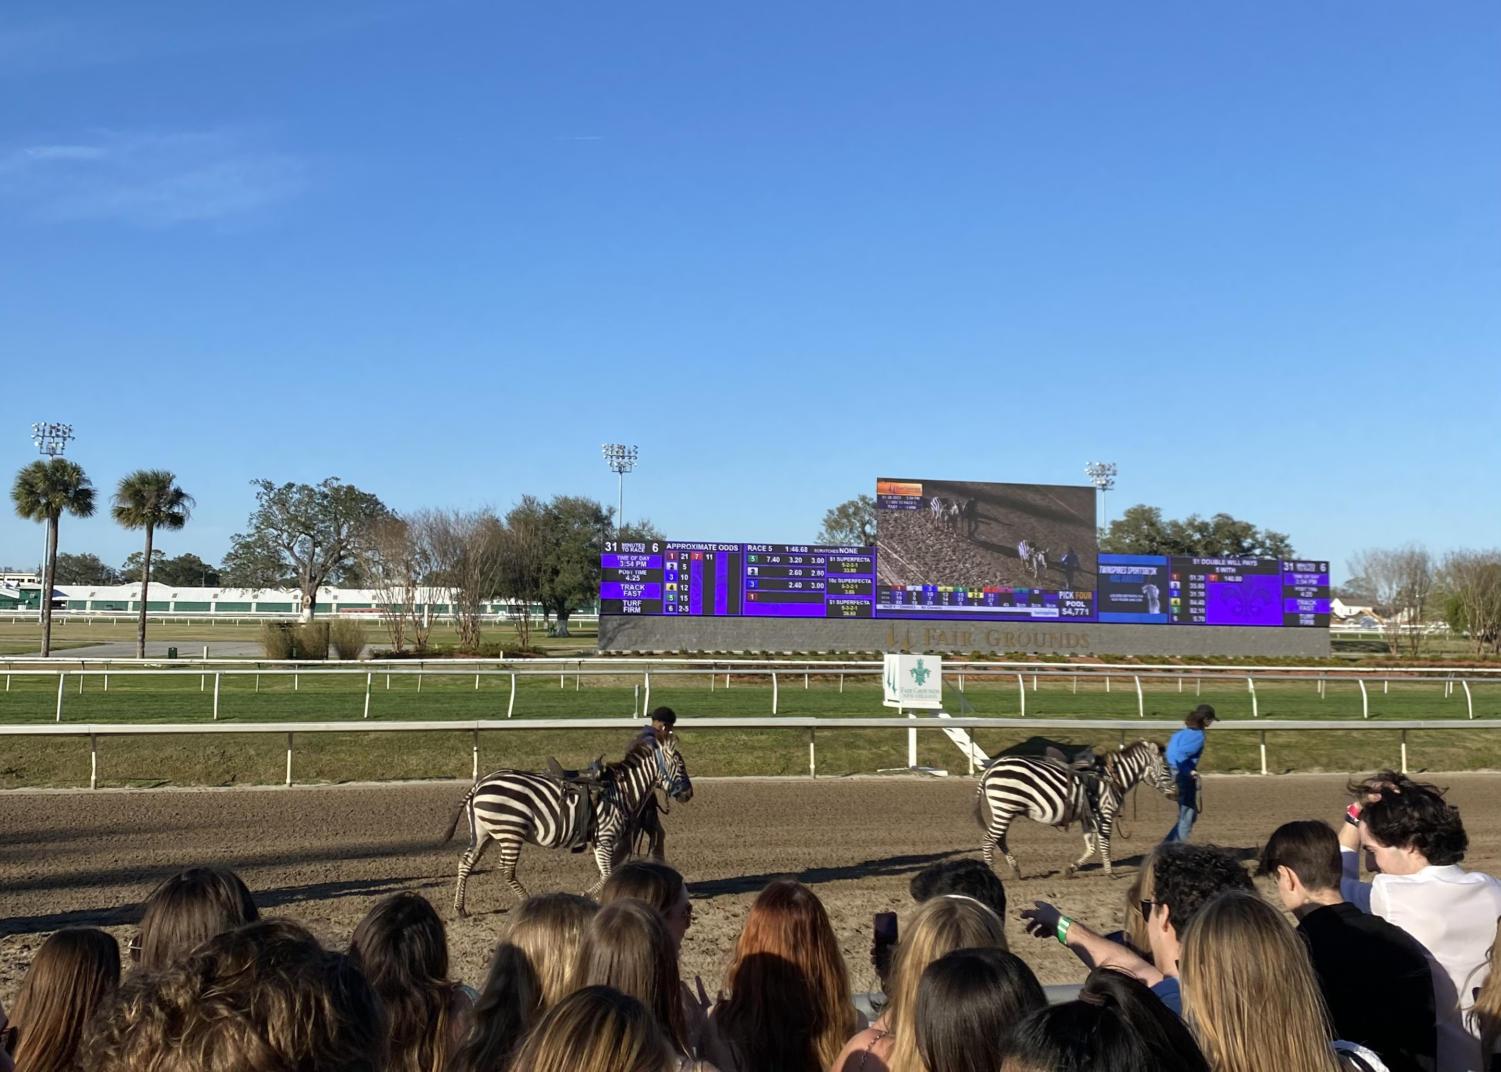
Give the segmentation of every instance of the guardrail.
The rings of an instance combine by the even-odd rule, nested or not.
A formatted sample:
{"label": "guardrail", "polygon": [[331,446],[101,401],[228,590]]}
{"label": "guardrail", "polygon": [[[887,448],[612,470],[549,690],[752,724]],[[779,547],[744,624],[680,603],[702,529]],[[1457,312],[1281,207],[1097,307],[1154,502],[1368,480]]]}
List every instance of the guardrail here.
{"label": "guardrail", "polygon": [[[725,689],[731,687],[732,677],[768,679],[770,686],[770,714],[778,714],[782,677],[802,678],[803,689],[809,689],[814,675],[835,679],[842,694],[846,677],[880,679],[883,664],[864,661],[828,663],[776,663],[761,661],[665,660],[626,664],[621,660],[620,659],[528,660],[520,665],[491,660],[417,662],[397,661],[351,665],[329,660],[288,665],[263,660],[247,666],[245,660],[204,660],[168,668],[144,667],[139,660],[78,660],[81,668],[34,667],[29,659],[22,668],[5,667],[5,692],[10,692],[12,677],[57,677],[55,721],[62,722],[68,677],[76,678],[80,695],[87,679],[98,678],[107,693],[111,677],[200,678],[200,691],[206,692],[209,676],[213,678],[212,718],[219,719],[221,681],[227,677],[252,677],[259,693],[261,677],[291,677],[296,692],[303,677],[364,678],[364,718],[369,718],[375,674],[383,674],[388,691],[393,677],[414,677],[420,694],[424,677],[473,677],[476,691],[484,678],[509,678],[506,718],[514,716],[518,679],[558,677],[562,688],[571,675],[577,692],[584,678],[619,678],[642,674],[633,702],[633,713],[650,710],[652,679],[708,675],[711,693],[722,675]],[[1385,694],[1392,683],[1428,682],[1440,686],[1446,699],[1462,689],[1468,719],[1475,719],[1473,684],[1486,686],[1501,681],[1501,670],[1482,668],[1416,668],[1409,670],[1338,668],[1149,667],[1114,664],[1049,665],[958,662],[946,664],[961,695],[967,679],[1015,680],[1021,716],[1026,717],[1028,676],[1034,693],[1042,680],[1069,680],[1075,694],[1081,679],[1102,680],[1107,694],[1116,679],[1127,680],[1135,695],[1138,718],[1145,718],[1145,683],[1174,682],[1182,694],[1191,682],[1195,696],[1201,695],[1204,681],[1245,683],[1253,720],[1260,717],[1256,679],[1260,675],[1264,685],[1313,682],[1322,700],[1331,681],[1354,682],[1360,688],[1362,719],[1370,719],[1370,685],[1380,684]],[[103,663],[100,669],[87,670],[87,662]]]}
{"label": "guardrail", "polygon": [[[124,724],[0,725],[0,737],[89,737],[91,753],[90,789],[98,788],[98,738],[107,737],[220,734],[284,734],[286,738],[286,786],[293,785],[294,736],[299,734],[360,733],[460,732],[472,734],[473,778],[479,779],[479,733],[497,731],[640,730],[639,719],[569,719],[481,720],[383,723],[313,722],[273,724]],[[816,731],[822,730],[881,729],[915,734],[919,730],[945,731],[979,729],[1036,731],[1040,729],[1097,730],[1120,731],[1123,745],[1127,734],[1154,732],[1170,733],[1182,727],[1180,721],[1095,719],[1026,719],[955,717],[830,718],[791,716],[778,718],[694,718],[690,732],[742,729],[808,730],[809,777],[817,778]],[[1306,720],[1275,723],[1217,722],[1215,733],[1259,732],[1260,773],[1267,776],[1266,732],[1350,731],[1376,728],[1333,720]],[[1406,720],[1379,724],[1379,729],[1400,731],[1400,771],[1408,771],[1408,731],[1501,730],[1501,720]],[[969,775],[975,774],[973,748],[964,748]]]}

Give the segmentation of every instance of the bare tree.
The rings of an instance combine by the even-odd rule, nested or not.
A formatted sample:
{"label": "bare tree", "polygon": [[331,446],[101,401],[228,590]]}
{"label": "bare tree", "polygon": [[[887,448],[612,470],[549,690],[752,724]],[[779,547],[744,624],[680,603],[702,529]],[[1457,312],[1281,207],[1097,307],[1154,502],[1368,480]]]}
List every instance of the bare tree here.
{"label": "bare tree", "polygon": [[391,640],[394,652],[402,653],[409,635],[419,651],[425,649],[430,631],[430,617],[417,614],[417,607],[426,587],[425,581],[432,568],[427,545],[421,538],[421,525],[393,515],[373,523],[358,558],[358,565],[367,583],[374,591],[381,619]]}
{"label": "bare tree", "polygon": [[1493,651],[1501,653],[1501,549],[1484,550],[1456,550],[1445,555],[1442,565],[1442,584],[1447,596],[1448,612],[1447,616],[1451,629],[1468,635],[1478,655],[1488,647]]}
{"label": "bare tree", "polygon": [[1376,599],[1375,609],[1381,616],[1389,650],[1394,656],[1401,651],[1403,637],[1407,637],[1409,654],[1418,654],[1424,640],[1423,617],[1436,580],[1432,559],[1427,550],[1419,545],[1410,544],[1399,548],[1362,550],[1347,562],[1350,573],[1367,581]]}
{"label": "bare tree", "polygon": [[524,650],[531,648],[531,608],[534,603],[542,603],[545,595],[548,524],[546,506],[532,496],[526,496],[506,515],[503,534],[498,593],[517,604],[514,622],[519,647]]}
{"label": "bare tree", "polygon": [[421,515],[422,541],[430,558],[431,580],[447,589],[448,601],[457,628],[460,649],[478,652],[481,636],[481,619],[484,602],[494,596],[498,591],[503,549],[503,526],[493,512],[487,509],[473,512],[434,510]]}

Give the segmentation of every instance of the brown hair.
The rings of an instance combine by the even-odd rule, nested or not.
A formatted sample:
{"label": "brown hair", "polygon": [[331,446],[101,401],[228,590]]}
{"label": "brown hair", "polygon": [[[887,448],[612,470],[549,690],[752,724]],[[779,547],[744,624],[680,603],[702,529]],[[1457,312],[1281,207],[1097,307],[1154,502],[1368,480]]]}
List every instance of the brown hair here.
{"label": "brown hair", "polygon": [[1146,917],[1139,911],[1142,901],[1154,899],[1153,884],[1156,855],[1155,851],[1148,855],[1145,861],[1128,885],[1125,894],[1124,917],[1122,923],[1122,931],[1128,946],[1140,956],[1149,961],[1153,959]]}
{"label": "brown hair", "polygon": [[182,958],[206,940],[245,923],[259,920],[259,915],[249,890],[234,872],[220,868],[191,868],[174,875],[161,884],[145,901],[136,944],[131,947],[139,967],[146,970],[156,970]]}
{"label": "brown hair", "polygon": [[1272,833],[1261,853],[1257,875],[1275,877],[1279,867],[1288,867],[1304,887],[1311,891],[1339,890],[1342,877],[1339,839],[1326,823],[1319,820],[1304,820],[1285,823]]}
{"label": "brown hair", "polygon": [[356,926],[349,950],[387,1010],[390,1053],[389,1072],[442,1072],[447,1063],[455,1004],[460,998],[458,986],[448,979],[449,960],[444,926],[429,902],[418,893],[404,892],[385,897]]}
{"label": "brown hair", "polygon": [[777,880],[766,887],[752,905],[726,976],[727,999],[715,1010],[715,1022],[738,1055],[741,1068],[775,1068],[780,1072],[819,1072],[830,1065],[856,1030],[857,1015],[851,1000],[847,969],[827,914],[815,893],[794,880]]}
{"label": "brown hair", "polygon": [[84,1026],[100,1003],[119,985],[121,970],[119,947],[114,937],[98,929],[79,928],[57,931],[42,944],[23,978],[12,1013],[12,1026],[16,1034],[12,1053],[17,1065],[27,1072],[70,1072],[78,1067],[79,1045]]}
{"label": "brown hair", "polygon": [[1331,1047],[1332,1033],[1325,1005],[1306,948],[1280,913],[1254,893],[1231,891],[1211,899],[1195,913],[1183,936],[1179,967],[1186,1021],[1215,1072],[1339,1072],[1340,1067]]}
{"label": "brown hair", "polygon": [[945,895],[920,904],[905,927],[893,955],[889,1004],[885,1016],[887,1028],[892,1037],[892,1057],[887,1063],[892,1072],[920,1072],[924,1067],[918,1048],[915,1027],[915,1013],[921,976],[928,965],[954,950],[985,948],[1007,950],[1004,924],[994,912],[977,900],[963,895]]}
{"label": "brown hair", "polygon": [[569,995],[550,1011],[528,1036],[513,1064],[514,1072],[674,1072],[677,1064],[669,1043],[646,1008],[636,999],[605,986],[588,986]]}
{"label": "brown hair", "polygon": [[1207,704],[1200,704],[1185,717],[1185,725],[1189,728],[1196,730],[1204,730],[1210,722],[1217,720],[1214,708]]}
{"label": "brown hair", "polygon": [[380,1002],[351,958],[324,950],[306,930],[285,920],[254,923],[214,937],[181,962],[158,972],[135,972],[95,1020],[82,1052],[84,1072],[174,1072],[183,1068],[221,1072],[385,1072],[385,1024]]}
{"label": "brown hair", "polygon": [[577,894],[555,892],[530,897],[512,912],[506,939],[525,954],[535,972],[540,990],[541,1011],[545,1011],[573,990],[577,955],[590,920],[600,907],[593,900]]}
{"label": "brown hair", "polygon": [[633,860],[614,870],[600,891],[600,904],[605,905],[624,898],[635,899],[646,903],[664,915],[671,910],[687,890],[682,874],[667,864],[652,860]]}
{"label": "brown hair", "polygon": [[[1364,782],[1352,782],[1346,787],[1364,805],[1359,817],[1372,837],[1383,846],[1410,850],[1421,854],[1428,864],[1439,866],[1458,864],[1464,857],[1468,847],[1468,839],[1457,808],[1444,801],[1445,790],[1429,783],[1419,783],[1395,771],[1380,771]],[[1378,795],[1377,800],[1366,802],[1368,795]]]}
{"label": "brown hair", "polygon": [[679,1054],[689,1055],[689,1039],[680,996],[680,979],[676,949],[661,913],[641,900],[624,899],[602,906],[589,922],[579,953],[576,981],[580,986],[607,985],[642,1002]]}

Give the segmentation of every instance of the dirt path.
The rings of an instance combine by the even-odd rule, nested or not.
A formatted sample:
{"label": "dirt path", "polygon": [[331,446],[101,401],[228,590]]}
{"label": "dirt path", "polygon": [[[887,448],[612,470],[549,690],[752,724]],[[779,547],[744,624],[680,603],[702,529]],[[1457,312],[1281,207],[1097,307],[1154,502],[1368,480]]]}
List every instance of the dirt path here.
{"label": "dirt path", "polygon": [[[358,919],[384,894],[403,889],[421,890],[448,917],[460,845],[435,843],[466,786],[450,783],[298,789],[38,793],[0,792],[0,996],[9,1001],[35,949],[50,932],[68,925],[106,926],[126,944],[143,897],[166,875],[182,867],[210,862],[232,867],[246,878],[265,914],[297,919],[333,946],[344,945]],[[909,876],[931,861],[978,852],[978,829],[969,815],[975,784],[964,779],[862,778],[831,780],[699,780],[694,801],[667,817],[669,859],[686,874],[695,902],[695,920],[683,948],[684,974],[701,973],[711,992],[721,979],[749,903],[768,879],[792,873],[812,886],[828,907],[859,991],[875,987],[868,959],[872,913],[909,907]],[[1092,870],[1070,881],[1059,870],[1080,848],[1080,837],[1022,823],[1011,838],[1027,878],[1007,881],[1012,943],[1046,982],[1077,982],[1083,972],[1058,946],[1026,938],[1014,911],[1036,899],[1056,900],[1073,916],[1111,927],[1118,925],[1126,885]],[[1306,817],[1336,818],[1346,802],[1342,776],[1208,778],[1207,811],[1194,837],[1250,852],[1279,822]],[[488,870],[470,881],[470,919],[449,922],[455,974],[477,985],[504,923],[509,897]],[[1501,873],[1501,775],[1434,776],[1463,810],[1472,843],[1466,866]],[[532,891],[584,888],[592,878],[586,857],[527,848],[519,875]],[[1131,840],[1117,840],[1115,854],[1128,874],[1171,823],[1176,811],[1157,795],[1141,792],[1138,819],[1125,821]]]}

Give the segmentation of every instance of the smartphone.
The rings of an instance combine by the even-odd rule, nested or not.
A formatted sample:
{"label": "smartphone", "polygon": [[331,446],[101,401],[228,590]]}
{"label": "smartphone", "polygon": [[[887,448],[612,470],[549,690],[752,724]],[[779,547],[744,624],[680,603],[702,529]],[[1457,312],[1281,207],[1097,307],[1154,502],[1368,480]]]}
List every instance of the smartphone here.
{"label": "smartphone", "polygon": [[874,944],[887,946],[896,945],[898,938],[898,926],[896,913],[890,912],[879,912],[874,915],[873,926]]}

